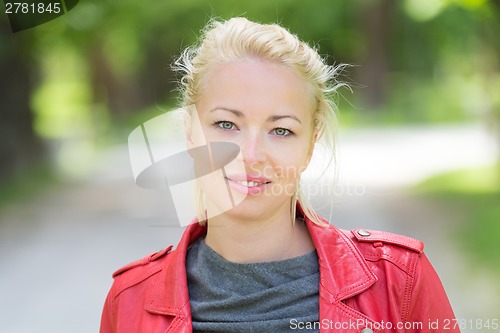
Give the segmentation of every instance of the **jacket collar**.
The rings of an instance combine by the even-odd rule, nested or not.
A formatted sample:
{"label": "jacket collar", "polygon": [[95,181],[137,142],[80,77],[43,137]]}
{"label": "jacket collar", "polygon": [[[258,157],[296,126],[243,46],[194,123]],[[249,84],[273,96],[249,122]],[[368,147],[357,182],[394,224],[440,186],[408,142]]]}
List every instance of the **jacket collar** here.
{"label": "jacket collar", "polygon": [[306,220],[307,225],[318,255],[319,268],[320,272],[320,294],[326,299],[333,303],[349,298],[367,289],[376,282],[377,278],[368,266],[364,258],[353,242],[339,229],[329,224],[322,226],[318,225],[307,219]]}
{"label": "jacket collar", "polygon": [[[325,221],[325,225],[321,226],[314,223],[306,217],[304,218],[318,255],[320,274],[320,296],[332,304],[351,297],[367,289],[376,282],[377,278],[368,266],[364,258],[351,239],[346,236],[342,231]],[[190,313],[186,271],[186,256],[189,246],[196,240],[206,234],[206,226],[202,226],[195,220],[186,229],[175,251],[168,254],[166,263],[160,274],[146,304],[146,310],[153,313],[184,317],[185,320],[190,321]],[[299,205],[297,211],[304,216],[302,209]]]}
{"label": "jacket collar", "polygon": [[206,226],[201,226],[195,218],[184,232],[175,250],[167,255],[166,263],[160,274],[160,278],[156,280],[155,285],[146,303],[146,310],[153,313],[177,316],[181,316],[189,314],[189,298],[187,285],[186,264],[186,257],[189,246],[200,237],[206,234]]}

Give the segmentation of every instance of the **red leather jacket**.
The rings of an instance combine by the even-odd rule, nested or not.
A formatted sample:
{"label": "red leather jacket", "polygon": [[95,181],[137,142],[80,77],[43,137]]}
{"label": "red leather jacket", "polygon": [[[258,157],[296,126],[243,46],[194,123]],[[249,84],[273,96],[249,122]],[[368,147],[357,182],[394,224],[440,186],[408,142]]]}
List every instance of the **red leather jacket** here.
{"label": "red leather jacket", "polygon": [[[410,238],[385,232],[361,230],[344,231],[332,226],[319,226],[306,219],[307,226],[317,251],[320,271],[319,307],[320,321],[316,327],[322,332],[460,332],[454,325],[454,315],[440,280],[423,252],[422,242]],[[168,248],[122,268],[114,273],[114,283],[105,302],[100,329],[100,333],[135,333],[172,332],[177,333],[192,332],[191,317],[185,265],[186,252],[190,244],[206,233],[206,228],[196,223],[186,229],[176,249]],[[296,331],[308,326],[292,320],[289,327]]]}

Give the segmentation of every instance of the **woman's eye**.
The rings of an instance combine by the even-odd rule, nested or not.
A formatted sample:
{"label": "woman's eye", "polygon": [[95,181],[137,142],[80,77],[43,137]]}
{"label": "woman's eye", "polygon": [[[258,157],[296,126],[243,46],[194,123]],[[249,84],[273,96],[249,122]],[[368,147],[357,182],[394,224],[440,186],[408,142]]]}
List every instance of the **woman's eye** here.
{"label": "woman's eye", "polygon": [[277,128],[273,130],[275,135],[282,136],[287,136],[291,134],[291,131],[287,129],[283,128]]}
{"label": "woman's eye", "polygon": [[235,128],[235,126],[232,122],[226,121],[221,121],[216,124],[221,128],[226,130],[230,130]]}

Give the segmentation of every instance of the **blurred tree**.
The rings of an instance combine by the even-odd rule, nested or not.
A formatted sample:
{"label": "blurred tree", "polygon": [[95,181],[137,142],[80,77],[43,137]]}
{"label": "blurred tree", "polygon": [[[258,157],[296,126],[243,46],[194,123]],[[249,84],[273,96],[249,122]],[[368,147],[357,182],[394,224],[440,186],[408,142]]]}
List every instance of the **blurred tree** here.
{"label": "blurred tree", "polygon": [[[116,119],[155,106],[158,114],[172,106],[176,99],[176,78],[168,67],[185,46],[194,42],[200,30],[212,16],[223,19],[242,15],[261,22],[278,22],[318,48],[330,63],[349,63],[355,65],[354,81],[355,95],[351,97],[360,115],[364,113],[389,118],[398,121],[444,121],[470,119],[481,113],[489,114],[492,120],[500,118],[498,96],[500,42],[497,35],[500,30],[499,0],[369,0],[335,1],[326,0],[302,1],[284,0],[247,2],[222,0],[203,1],[199,0],[144,2],[132,0],[89,0],[81,2],[67,14],[53,21],[18,35],[2,30],[2,69],[11,82],[14,70],[20,83],[1,83],[19,95],[30,95],[35,111],[34,121],[37,133],[46,138],[66,140],[87,137],[98,137]],[[19,128],[24,128],[26,140],[36,140],[30,130],[29,98],[17,98],[15,115],[24,115]],[[2,135],[12,137],[12,126],[2,125]],[[3,161],[13,156],[12,145],[9,153],[2,147]],[[33,76],[41,78],[34,84]]]}
{"label": "blurred tree", "polygon": [[358,10],[358,22],[364,42],[364,51],[359,62],[360,66],[357,72],[357,79],[359,83],[366,87],[363,92],[365,103],[369,110],[380,110],[387,102],[387,88],[390,57],[389,52],[389,40],[391,37],[392,24],[393,8],[396,6],[392,0],[377,0],[375,1],[363,2],[363,6],[360,6]]}
{"label": "blurred tree", "polygon": [[0,125],[0,183],[19,171],[23,170],[38,159],[41,155],[40,143],[32,128],[33,117],[30,105],[30,99],[35,82],[37,70],[32,61],[29,46],[32,41],[27,34],[20,34],[13,38],[11,30],[6,20],[0,20],[0,112],[1,116]]}

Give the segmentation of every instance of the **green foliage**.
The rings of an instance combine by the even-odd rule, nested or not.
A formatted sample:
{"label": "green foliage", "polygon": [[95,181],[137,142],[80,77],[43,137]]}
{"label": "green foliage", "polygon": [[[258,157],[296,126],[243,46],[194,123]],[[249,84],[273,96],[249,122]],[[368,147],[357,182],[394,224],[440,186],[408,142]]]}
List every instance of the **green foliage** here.
{"label": "green foliage", "polygon": [[451,196],[456,195],[476,195],[488,195],[500,192],[500,181],[499,176],[500,166],[494,165],[478,169],[472,169],[460,170],[434,176],[418,185],[416,189],[423,192],[437,194],[446,194]]}
{"label": "green foliage", "polygon": [[[281,0],[269,1],[260,0],[249,2],[220,0],[204,1],[164,1],[146,2],[127,0],[89,0],[80,3],[66,15],[59,19],[34,29],[35,40],[34,45],[39,54],[44,72],[50,72],[53,68],[46,65],[44,59],[78,53],[80,63],[72,68],[85,69],[88,73],[83,77],[75,71],[70,74],[83,85],[92,86],[81,90],[94,91],[88,102],[87,113],[92,113],[93,104],[108,105],[110,113],[121,112],[112,109],[117,107],[129,112],[138,108],[143,109],[162,100],[173,101],[176,96],[171,93],[176,79],[168,69],[169,65],[182,48],[194,42],[205,24],[212,17],[224,19],[234,16],[243,16],[262,22],[278,22],[319,48],[332,64],[341,62],[359,65],[364,57],[370,56],[370,50],[366,49],[367,39],[362,23],[371,14],[367,6],[376,6],[383,3],[363,0],[333,2],[328,0],[304,1]],[[388,96],[386,104],[374,110],[359,99],[360,114],[377,112],[383,114],[378,117],[389,122],[429,122],[468,119],[468,109],[477,105],[465,105],[453,97],[459,94],[467,98],[471,80],[465,85],[458,82],[469,75],[482,75],[469,59],[477,59],[486,49],[480,45],[496,46],[494,53],[498,54],[499,48],[493,31],[498,25],[498,9],[487,0],[444,0],[427,2],[409,0],[391,4],[389,39],[387,46],[389,66],[387,78],[380,78],[387,83]],[[133,90],[143,90],[148,97],[128,111],[121,106],[113,106],[111,95],[96,96],[95,91],[106,90],[114,87],[96,86],[94,71],[107,71],[117,91],[127,85]],[[483,90],[481,80],[474,80],[474,90]],[[95,56],[101,55],[104,62],[96,69]],[[354,82],[363,67],[353,69]],[[355,91],[362,97],[371,86]],[[48,74],[43,79],[42,84],[53,84]],[[58,104],[55,99],[51,106],[45,102],[44,109],[51,108]],[[492,98],[489,92],[480,94],[487,98]],[[51,123],[54,116],[43,122]],[[131,96],[127,89],[122,94]]]}
{"label": "green foliage", "polygon": [[[497,35],[500,30],[500,8],[497,1],[479,0],[408,0],[402,1],[372,0],[332,1],[257,0],[245,2],[232,0],[142,1],[130,0],[83,0],[66,15],[35,28],[14,35],[15,42],[22,44],[23,56],[35,66],[31,103],[34,112],[34,126],[39,136],[48,139],[75,141],[86,140],[91,143],[100,142],[115,127],[128,128],[127,121],[144,117],[137,115],[145,110],[171,109],[177,100],[176,83],[178,79],[168,67],[184,47],[195,42],[205,24],[212,18],[226,19],[235,15],[266,23],[278,22],[318,49],[330,63],[348,63],[353,65],[341,80],[352,83],[354,95],[342,88],[339,99],[342,124],[357,125],[451,122],[466,121],[490,114],[493,121],[500,122],[500,100],[497,92],[500,85],[500,40]],[[376,103],[365,97],[379,94],[381,103]],[[8,44],[0,39],[0,56]],[[379,54],[372,49],[381,44],[384,51]],[[380,34],[371,34],[376,29]]]}
{"label": "green foliage", "polygon": [[500,164],[485,168],[457,171],[433,177],[425,181],[414,189],[416,193],[430,197],[436,202],[446,206],[452,216],[460,216],[455,223],[456,236],[457,242],[472,259],[490,268],[498,269],[500,274],[500,266],[490,264],[500,262],[500,253],[498,249],[498,241],[500,237]]}
{"label": "green foliage", "polygon": [[58,180],[55,176],[49,164],[45,162],[42,162],[16,171],[16,174],[0,183],[1,190],[0,193],[0,209],[2,209],[12,202],[23,202],[31,198],[40,194],[42,190],[51,185],[57,184]]}

